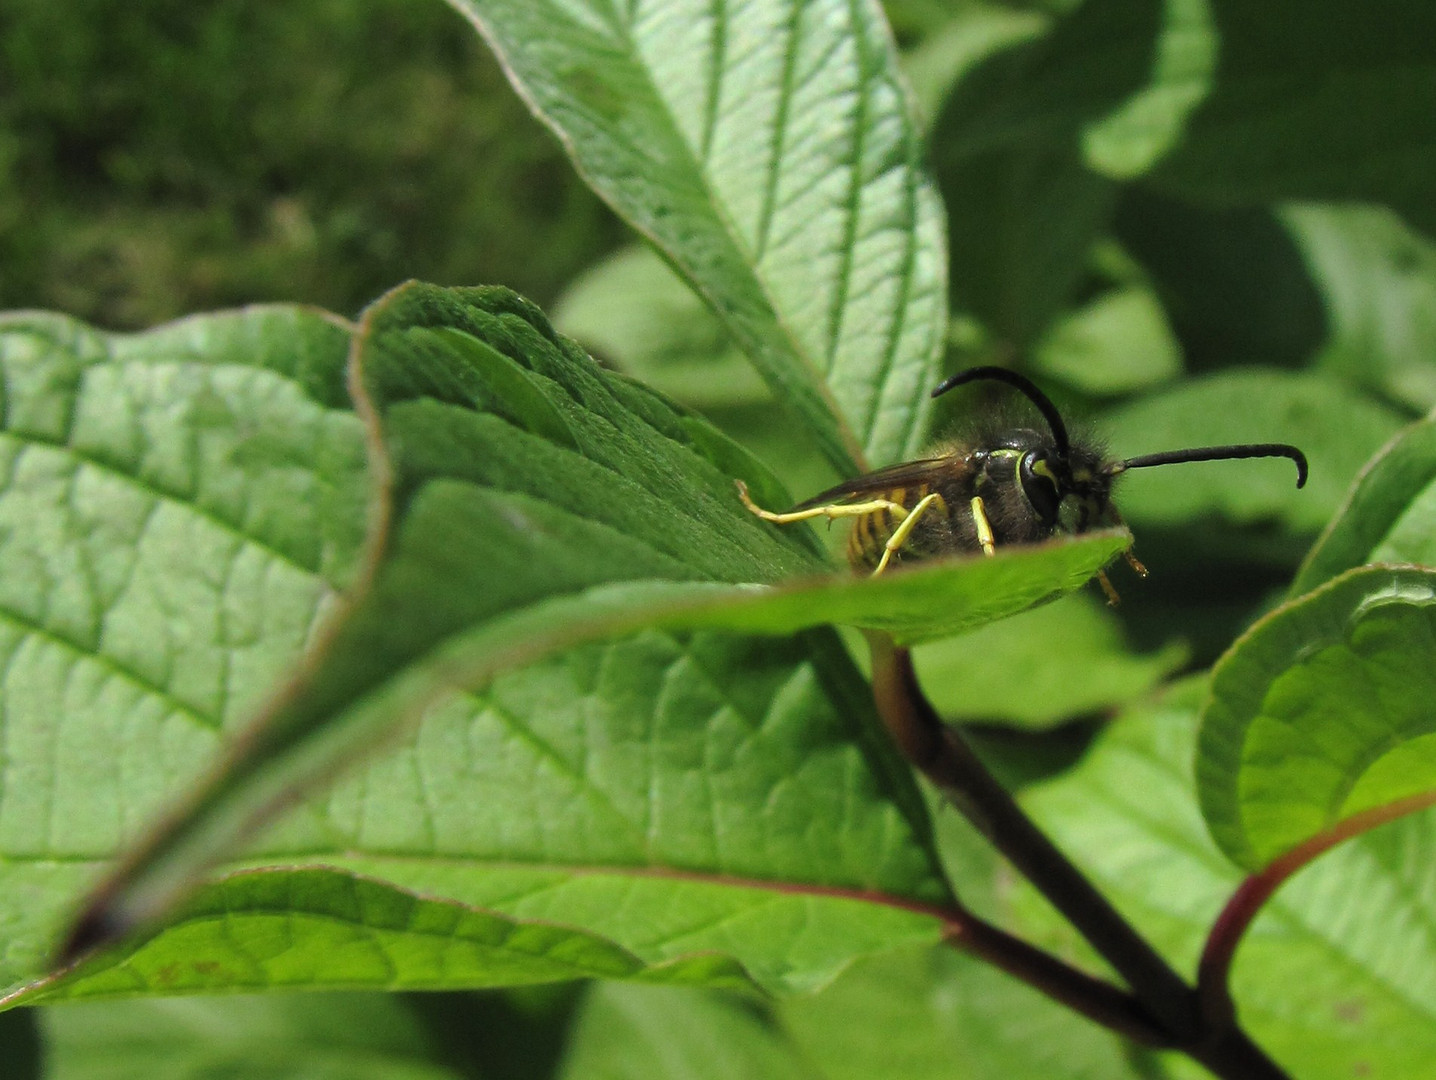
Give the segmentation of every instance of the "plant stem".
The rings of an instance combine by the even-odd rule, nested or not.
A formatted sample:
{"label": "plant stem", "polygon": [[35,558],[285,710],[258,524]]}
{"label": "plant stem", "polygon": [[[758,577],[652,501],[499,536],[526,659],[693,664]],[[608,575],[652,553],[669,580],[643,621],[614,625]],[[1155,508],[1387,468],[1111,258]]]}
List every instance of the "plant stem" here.
{"label": "plant stem", "polygon": [[1427,791],[1369,809],[1344,820],[1273,860],[1264,869],[1246,878],[1229,899],[1210,931],[1198,969],[1198,989],[1202,1010],[1210,1025],[1232,1022],[1236,1010],[1230,994],[1229,974],[1236,950],[1250,924],[1269,899],[1291,876],[1330,849],[1362,833],[1436,804],[1436,791]]}
{"label": "plant stem", "polygon": [[[1197,994],[1037,827],[953,729],[944,724],[918,685],[908,650],[896,647],[886,634],[868,634],[873,656],[873,689],[879,713],[900,749],[1067,919],[1130,986],[1138,1002],[1165,1036],[1167,1044],[1190,1055],[1224,1080],[1286,1080],[1286,1074],[1237,1027],[1233,1015],[1215,1023],[1200,1010]],[[1089,1010],[1085,1014],[1105,1023]]]}
{"label": "plant stem", "polygon": [[1050,998],[1095,1022],[1142,1045],[1170,1048],[1170,1039],[1133,995],[1111,984],[1080,971],[1048,953],[964,911],[959,918],[951,919],[945,940],[1017,978]]}
{"label": "plant stem", "polygon": [[1242,1029],[1234,1024],[1211,1030],[1198,1044],[1177,1048],[1224,1080],[1291,1080],[1290,1076],[1258,1047]]}
{"label": "plant stem", "polygon": [[955,805],[1057,908],[1122,977],[1175,1040],[1184,1043],[1195,1037],[1201,1027],[1193,991],[1032,822],[955,731],[943,724],[919,688],[908,650],[895,648],[885,637],[873,643],[874,690],[880,712],[905,755],[951,798]]}

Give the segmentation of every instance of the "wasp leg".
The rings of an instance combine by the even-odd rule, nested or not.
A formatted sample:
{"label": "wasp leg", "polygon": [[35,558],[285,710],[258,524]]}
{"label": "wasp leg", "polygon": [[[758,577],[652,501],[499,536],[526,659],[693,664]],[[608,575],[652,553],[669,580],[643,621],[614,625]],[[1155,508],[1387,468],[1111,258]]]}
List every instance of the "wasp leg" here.
{"label": "wasp leg", "polygon": [[[1133,572],[1142,578],[1147,578],[1149,571],[1136,557],[1131,547],[1123,551],[1123,557]],[[1126,524],[1115,507],[1109,507],[1106,524],[1116,527],[1122,527]],[[1115,591],[1110,588],[1110,582],[1103,586],[1108,595],[1109,604],[1115,606]]]}
{"label": "wasp leg", "polygon": [[1105,571],[1099,570],[1097,574],[1097,579],[1106,597],[1107,603],[1109,607],[1117,607],[1120,603],[1120,597],[1105,573]]}
{"label": "wasp leg", "polygon": [[871,574],[875,577],[880,574],[887,566],[893,554],[900,549],[912,532],[921,516],[935,503],[941,503],[941,496],[934,492],[921,499],[898,526],[884,544],[884,550],[879,562]]}
{"label": "wasp leg", "polygon": [[857,503],[820,505],[797,511],[777,513],[763,509],[753,502],[743,481],[737,480],[737,485],[741,501],[749,512],[764,520],[778,524],[786,524],[821,517],[832,519],[843,517],[857,517],[883,510],[904,514],[908,513],[906,507],[891,500],[878,499]]}
{"label": "wasp leg", "polygon": [[985,504],[980,496],[974,496],[970,504],[979,543],[984,554],[992,557],[995,553],[995,546],[994,535],[988,518],[985,511]]}

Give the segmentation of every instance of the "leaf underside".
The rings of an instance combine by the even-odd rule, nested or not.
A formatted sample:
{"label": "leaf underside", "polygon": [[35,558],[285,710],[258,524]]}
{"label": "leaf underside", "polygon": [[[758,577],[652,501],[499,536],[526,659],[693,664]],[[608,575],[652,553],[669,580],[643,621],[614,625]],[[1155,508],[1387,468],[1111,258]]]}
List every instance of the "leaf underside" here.
{"label": "leaf underside", "polygon": [[684,0],[618,6],[602,0],[451,0],[482,32],[529,106],[556,132],[587,182],[669,259],[717,313],[749,358],[801,420],[842,475],[917,454],[925,435],[926,404],[945,330],[945,256],[941,205],[921,167],[922,153],[889,34],[876,5],[836,2],[731,5]]}
{"label": "leaf underside", "polygon": [[[366,427],[343,397],[351,328],[317,313],[278,308],[196,319],[128,339],[101,335],[63,319],[13,320],[0,342],[10,393],[2,515],[27,526],[7,531],[2,593],[11,615],[0,870],[15,907],[5,981],[13,988],[38,974],[78,895],[117,851],[146,839],[106,892],[108,917],[144,924],[173,915],[177,922],[121,955],[10,999],[285,985],[489,985],[557,978],[552,956],[491,951],[494,937],[523,939],[533,919],[565,928],[550,951],[580,957],[619,950],[630,978],[704,970],[709,981],[787,988],[819,984],[859,953],[934,936],[946,894],[921,797],[875,721],[868,692],[837,640],[820,626],[833,620],[888,627],[913,640],[988,621],[1080,584],[1128,541],[1103,534],[864,579],[830,571],[805,531],[761,523],[738,504],[735,473],[777,506],[788,498],[761,467],[688,412],[594,365],[509,292],[408,286],[367,314],[356,354],[375,420]],[[288,912],[311,928],[272,954],[247,955],[244,939],[266,940]],[[303,793],[308,800],[234,859],[235,841]],[[446,922],[474,930],[439,964],[430,926]],[[325,795],[330,778],[377,744],[390,752]],[[209,762],[213,771],[153,832],[146,825]],[[248,869],[222,879],[177,910],[208,866]],[[315,941],[349,941],[331,967]],[[299,679],[281,678],[307,648]]]}
{"label": "leaf underside", "polygon": [[1436,689],[1430,658],[1436,639],[1436,570],[1378,565],[1350,571],[1320,589],[1273,612],[1240,639],[1214,669],[1199,747],[1197,774],[1202,810],[1220,847],[1239,864],[1253,871],[1355,814],[1436,788],[1436,717],[1430,708]]}

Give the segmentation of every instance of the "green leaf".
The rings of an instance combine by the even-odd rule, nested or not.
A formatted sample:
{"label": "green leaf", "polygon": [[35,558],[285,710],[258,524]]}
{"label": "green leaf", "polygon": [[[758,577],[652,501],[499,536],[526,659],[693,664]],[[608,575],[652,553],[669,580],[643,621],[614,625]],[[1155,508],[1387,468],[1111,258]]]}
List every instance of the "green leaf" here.
{"label": "green leaf", "polygon": [[1142,524],[1179,526],[1214,513],[1239,526],[1280,522],[1289,532],[1317,533],[1339,506],[1348,484],[1368,458],[1400,425],[1399,415],[1361,397],[1327,377],[1245,369],[1191,381],[1114,410],[1103,417],[1104,432],[1118,457],[1204,445],[1258,442],[1287,442],[1305,450],[1311,465],[1307,487],[1297,490],[1292,463],[1286,460],[1190,463],[1130,473],[1123,478],[1118,498],[1124,515],[1139,531]]}
{"label": "green leaf", "polygon": [[1090,0],[1057,22],[1047,35],[996,55],[962,75],[935,129],[935,169],[953,217],[952,289],[955,305],[976,314],[1004,347],[1024,352],[1043,336],[1081,283],[1092,246],[1111,222],[1118,193],[1116,182],[1141,174],[1179,140],[1185,118],[1201,99],[1215,59],[1203,0],[1177,0],[1160,6],[1132,0]]}
{"label": "green leaf", "polygon": [[317,985],[423,990],[523,985],[587,978],[639,978],[736,986],[752,985],[740,965],[717,955],[694,955],[650,963],[598,935],[548,922],[519,920],[450,901],[427,898],[383,882],[329,868],[278,868],[236,872],[197,896],[164,933],[105,955],[75,972],[44,980],[6,997],[7,1006],[63,1000],[309,988]]}
{"label": "green leaf", "polygon": [[1245,363],[1288,368],[1304,367],[1326,341],[1328,315],[1321,296],[1311,281],[1310,269],[1287,227],[1271,207],[1212,209],[1163,198],[1138,186],[1125,190],[1114,223],[1124,251],[1139,262],[1151,280],[1181,345],[1188,370],[1211,371]]}
{"label": "green leaf", "polygon": [[1344,571],[1373,561],[1436,565],[1436,422],[1424,419],[1402,430],[1362,471],[1341,509],[1308,555],[1289,592],[1294,597],[1310,591]]}
{"label": "green leaf", "polygon": [[1379,207],[1342,207],[1298,205],[1285,208],[1280,215],[1304,254],[1315,284],[1324,295],[1329,327],[1325,345],[1317,357],[1317,365],[1349,381],[1424,411],[1436,404],[1436,245],[1414,233],[1390,211]]}
{"label": "green leaf", "polygon": [[1181,351],[1156,297],[1148,287],[1130,286],[1107,291],[1059,319],[1033,349],[1033,364],[1040,372],[1094,395],[1119,395],[1167,381],[1182,373]]}
{"label": "green leaf", "polygon": [[1363,5],[1357,19],[1350,5],[1338,1],[1277,0],[1256,5],[1239,0],[1207,0],[1219,58],[1203,101],[1186,120],[1183,136],[1151,176],[1162,189],[1210,204],[1243,205],[1289,199],[1355,200],[1385,203],[1429,234],[1436,226],[1436,206],[1431,197],[1431,148],[1436,142],[1436,119],[1426,104],[1436,96],[1436,60],[1428,45],[1436,36],[1436,11],[1420,0],[1381,0]]}
{"label": "green leaf", "polygon": [[954,309],[979,320],[996,343],[988,348],[1026,348],[1043,333],[1083,273],[1087,251],[1110,210],[1112,187],[1081,164],[1072,129],[1059,124],[1036,139],[1031,133],[1032,118],[1011,103],[1026,102],[1025,89],[1046,67],[1053,47],[1044,35],[1048,21],[1034,13],[971,5],[909,60],[932,122],[933,168],[951,217],[951,286]]}
{"label": "green leaf", "polygon": [[[1261,912],[1236,957],[1234,989],[1242,1023],[1292,1076],[1305,1080],[1346,1080],[1353,1075],[1420,1077],[1436,1053],[1436,938],[1431,934],[1429,912],[1436,907],[1436,814],[1427,811],[1357,837],[1300,871]],[[1134,710],[1099,738],[1076,771],[1023,795],[1024,805],[1130,919],[1180,967],[1192,970],[1212,922],[1242,875],[1214,845],[1200,815],[1193,792],[1191,761],[1204,683],[1192,680],[1157,703]],[[1011,924],[1057,947],[1071,948],[1071,937],[1021,889],[1008,892]]]}
{"label": "green leaf", "polygon": [[772,395],[712,311],[650,248],[633,246],[616,253],[578,279],[556,303],[552,314],[555,327],[622,371],[689,406],[703,411],[772,402]]}
{"label": "green leaf", "polygon": [[942,216],[936,194],[921,175],[921,151],[889,36],[876,7],[825,0],[799,5],[761,3],[720,10],[690,0],[639,11],[596,0],[452,0],[490,42],[529,105],[558,135],[588,182],[663,253],[703,296],[780,397],[790,402],[840,473],[851,475],[864,456],[876,464],[914,455],[923,439],[926,406],[946,325]]}
{"label": "green leaf", "polygon": [[1014,75],[1000,98],[984,99],[967,126],[971,141],[1070,147],[1084,166],[1109,179],[1126,181],[1144,173],[1182,138],[1185,122],[1207,93],[1220,46],[1213,38],[1209,5],[1203,0],[1171,0],[1159,6],[1132,0],[1087,0],[1062,15],[1044,39],[1017,50],[1005,62],[1015,62]]}
{"label": "green leaf", "polygon": [[[1023,147],[988,149],[964,155],[939,149],[935,163],[943,195],[952,210],[952,293],[954,309],[973,314],[1007,350],[1025,350],[1041,337],[1073,294],[1083,275],[1091,247],[1110,220],[1116,194],[1110,182],[1086,169],[1073,150]],[[936,137],[940,149],[949,143],[948,126],[940,119]]]}
{"label": "green leaf", "polygon": [[541,383],[521,364],[491,346],[456,328],[446,327],[435,329],[416,327],[410,334],[411,339],[421,343],[428,342],[452,349],[461,356],[485,385],[487,402],[495,413],[511,421],[518,428],[565,449],[581,452],[577,439],[557,405],[549,399]]}
{"label": "green leaf", "polygon": [[[909,950],[862,961],[817,995],[782,1002],[779,1015],[793,1040],[827,1080],[1000,1080],[1013,1077],[1041,1077],[1045,1080],[1134,1080],[1151,1077],[1151,1063],[1138,1064],[1121,1040],[1060,1007],[1004,973],[948,947],[921,951]],[[889,1038],[875,1037],[874,1032],[895,1033]]]}
{"label": "green leaf", "polygon": [[497,680],[485,695],[467,694],[432,712],[412,739],[334,792],[325,803],[326,832],[335,833],[322,860],[413,889],[544,923],[588,928],[655,964],[701,953],[735,957],[766,987],[783,990],[825,981],[855,953],[937,931],[934,918],[882,906],[884,899],[940,903],[947,890],[935,873],[924,807],[905,769],[869,720],[867,691],[829,636],[793,641],[651,633],[567,653]]}
{"label": "green leaf", "polygon": [[[940,931],[935,917],[885,904],[884,892],[939,901],[944,893],[923,835],[925,814],[907,775],[872,729],[854,729],[868,703],[835,652],[825,666],[803,661],[818,647],[724,636],[684,639],[652,634],[564,655],[497,680],[487,695],[458,698],[430,714],[411,738],[284,824],[246,860],[272,869],[230,875],[207,889],[155,937],[85,966],[58,985],[23,989],[11,1003],[53,998],[335,985],[440,989],[589,977],[644,978],[729,985],[752,978],[773,991],[808,987],[830,979],[854,954],[932,938]],[[47,920],[98,867],[96,858],[44,862],[10,872],[6,895],[45,897]],[[40,963],[46,939],[32,933],[10,939],[10,960]],[[138,757],[167,733],[139,725],[129,752]]]}
{"label": "green leaf", "polygon": [[610,984],[593,986],[580,1008],[557,1079],[562,1080],[629,1080],[640,1076],[666,1080],[730,1080],[743,1077],[766,1080],[814,1080],[811,1070],[777,1032],[745,1000],[713,993]]}
{"label": "green leaf", "polygon": [[[940,24],[915,47],[903,54],[902,65],[924,121],[930,125],[941,112],[943,103],[956,82],[990,56],[1036,37],[1046,29],[1048,20],[1039,13],[981,4],[964,4],[940,12]],[[898,22],[892,4],[884,6],[891,21]]]}
{"label": "green leaf", "polygon": [[[736,956],[767,986],[804,985],[827,978],[858,951],[936,934],[932,916],[873,908],[881,892],[941,902],[921,799],[871,719],[871,704],[846,659],[827,638],[791,643],[662,636],[617,643],[499,679],[488,698],[466,699],[426,721],[396,777],[384,765],[289,822],[248,856],[252,864],[324,863],[381,879],[390,906],[422,906],[411,891],[589,930],[628,943],[651,965],[705,950]],[[237,512],[282,491],[300,522],[356,542],[366,507],[354,493],[347,522],[312,518],[339,505],[312,492],[357,485],[364,466],[359,423],[307,400],[283,375],[238,366],[265,361],[334,392],[348,343],[343,327],[283,312],[201,320],[129,341],[84,332],[60,320],[21,324],[5,340],[13,467],[2,508],[13,517],[4,587],[57,627],[69,609],[111,616],[102,646],[13,633],[6,734],[11,778],[0,807],[11,934],[7,983],[37,973],[78,888],[219,745],[218,729],[234,698],[251,703],[299,652],[328,593],[319,568],[352,566],[356,555],[317,546],[288,578],[265,566],[230,574],[221,631],[240,632],[248,604],[263,607],[266,652],[250,657],[258,630],[209,646],[221,679],[185,695],[204,667],[124,669],[165,648],[165,621],[121,619],[129,607],[197,619],[175,543],[192,547],[196,581],[214,583],[216,551],[189,538],[156,547],[161,569],[141,574],[127,534],[111,535],[115,496],[65,533],[76,447],[106,454],[87,417],[161,479],[166,467],[192,482],[167,496],[181,538],[229,508],[206,494],[213,484],[257,536],[226,526],[272,562],[291,522],[276,512],[249,520]],[[398,701],[416,709],[457,673],[404,665],[458,630],[481,629],[466,662],[494,674],[596,633],[636,628],[657,617],[620,596],[576,626],[559,615],[517,640],[505,620],[516,597],[584,602],[573,576],[673,571],[692,577],[764,574],[764,550],[782,566],[822,565],[789,535],[743,512],[727,477],[686,440],[697,423],[632,384],[606,376],[545,333],[538,315],[500,291],[470,310],[439,290],[410,289],[398,301],[480,322],[489,338],[458,345],[446,327],[370,326],[397,354],[374,358],[371,378],[388,388],[389,473],[402,514],[369,591],[361,591],[305,681],[293,684],[287,720],[251,731],[185,824],[188,848],[147,848],[163,892],[174,897],[261,808],[292,799],[304,778],[319,780],[393,726]],[[164,972],[179,954],[201,964],[206,989],[255,978],[247,953],[201,910],[143,945],[122,970]],[[84,541],[131,573],[117,597],[59,604],[34,587],[43,559],[72,560]],[[357,973],[317,936],[286,943],[287,955],[313,985],[425,978],[422,950],[401,950]],[[208,901],[236,921],[253,908],[253,934],[299,913],[273,900],[316,872],[272,870],[257,901],[252,877],[226,879]],[[719,624],[757,619],[789,629],[823,620],[790,595],[724,587]],[[442,986],[573,976],[537,962],[454,964]],[[359,720],[333,738],[330,708],[388,679],[395,697],[360,702]],[[243,376],[260,381],[262,405],[298,398],[312,417],[289,407],[236,419]],[[502,487],[529,491],[522,516],[440,511],[489,504]],[[160,493],[127,480],[116,452],[111,486],[140,488],[130,519],[153,522]],[[142,387],[161,385],[152,413],[119,410],[125,377]],[[723,753],[735,763],[731,787],[694,768],[692,753]],[[285,363],[274,339],[297,326],[322,339]],[[682,540],[684,496],[702,518],[726,504],[709,530]],[[67,992],[94,993],[115,984],[103,965],[67,984]],[[651,483],[673,500],[661,514],[633,514]],[[840,608],[865,584],[845,577],[821,584]],[[404,931],[343,911],[357,937]],[[493,768],[453,770],[455,739]],[[585,514],[605,515],[650,542],[640,548],[615,525],[597,531]],[[204,453],[186,470],[151,448]],[[309,429],[338,433],[342,450],[316,448]],[[246,475],[234,463],[256,470],[266,486],[244,501]],[[73,688],[63,729],[51,723],[65,684]],[[323,484],[274,470],[328,467]],[[214,413],[213,379],[224,381],[228,413]],[[597,755],[587,741],[605,730],[615,755]],[[894,585],[876,581],[877,607],[887,609]],[[554,538],[589,529],[579,552]],[[97,677],[63,683],[76,660]],[[435,819],[435,805],[452,808],[450,826]],[[572,714],[555,713],[555,700],[580,703]],[[289,607],[267,598],[276,581]]]}
{"label": "green leaf", "polygon": [[[761,405],[706,409],[705,413],[723,436],[708,448],[710,455],[721,462],[722,456],[719,446],[724,444],[741,446],[745,452],[771,468],[781,485],[770,489],[770,499],[765,505],[779,505],[786,492],[809,493],[827,490],[839,483],[840,478],[804,436],[802,430],[792,423],[785,410],[774,401]],[[823,539],[825,548],[834,553],[843,531],[839,529],[828,533]],[[764,469],[744,468],[736,466],[726,469],[730,474],[761,473]]]}
{"label": "green leaf", "polygon": [[[716,627],[762,633],[788,633],[821,623],[839,623],[888,632],[901,644],[908,645],[949,636],[1009,617],[1085,585],[1131,543],[1126,530],[1106,530],[1077,536],[1061,536],[1045,543],[1010,547],[990,557],[974,555],[916,566],[875,578],[850,576],[831,577],[736,597],[703,587],[636,586],[631,592],[656,604],[674,604],[672,614],[656,605],[650,620],[659,625]],[[595,591],[587,599],[608,601],[602,592]],[[621,597],[630,590],[619,587],[611,595]]]}
{"label": "green leaf", "polygon": [[1169,642],[1150,654],[1134,654],[1113,611],[1091,595],[1071,597],[979,628],[963,636],[918,647],[914,655],[926,694],[946,719],[985,723],[1003,723],[1036,730],[1125,704],[1151,690],[1185,662],[1186,650],[1179,642]]}
{"label": "green leaf", "polygon": [[1141,59],[1144,81],[1126,100],[1086,128],[1082,136],[1085,159],[1094,170],[1118,180],[1130,180],[1145,173],[1183,140],[1188,120],[1210,92],[1211,79],[1221,70],[1221,41],[1216,33],[1210,0],[1168,0],[1161,6],[1160,25],[1152,31],[1149,44],[1144,34],[1119,35],[1133,25],[1133,19],[1146,16],[1153,6],[1122,0],[1088,1],[1077,18],[1091,19],[1100,41],[1102,21],[1128,47],[1130,55],[1138,49],[1149,50]]}
{"label": "green leaf", "polygon": [[[771,467],[790,491],[820,491],[833,486],[841,479],[819,452],[802,426],[796,426],[713,312],[651,248],[636,245],[617,252],[580,277],[554,305],[553,325],[591,351],[600,361],[700,412],[724,433]],[[706,447],[715,460],[721,455],[721,439]],[[754,469],[734,467],[728,471],[739,476]],[[770,493],[776,501],[787,496],[776,488]],[[689,432],[698,438],[705,427]]]}
{"label": "green leaf", "polygon": [[137,336],[102,335],[60,316],[13,316],[0,323],[4,431],[0,435],[0,646],[4,659],[4,774],[0,789],[0,898],[7,943],[0,985],[37,973],[82,885],[210,758],[219,737],[249,718],[273,683],[284,675],[333,606],[335,588],[354,576],[365,525],[367,486],[362,427],[347,407],[343,373],[350,329],[335,318],[304,310],[254,308],[242,313],[188,320]]}
{"label": "green leaf", "polygon": [[[260,402],[309,401],[308,427],[340,433],[342,450],[315,450],[295,412],[217,419],[172,390],[147,424],[114,424],[147,468],[168,464],[147,448],[207,449],[167,504],[182,538],[213,519],[191,491],[244,491],[233,465],[327,468],[320,490],[351,491],[346,520],[313,520],[328,503],[291,478],[258,475],[290,497],[300,522],[350,540],[351,549],[319,548],[287,578],[271,567],[215,578],[215,552],[190,540],[196,580],[228,582],[209,695],[184,695],[203,666],[164,667],[170,622],[116,615],[169,610],[171,622],[201,617],[171,542],[155,551],[164,570],[120,579],[127,588],[70,605],[110,625],[90,682],[64,679],[96,646],[15,632],[6,733],[11,774],[0,809],[5,894],[16,897],[5,982],[36,976],[77,892],[116,849],[143,838],[91,908],[91,918],[126,928],[163,918],[239,840],[429,708],[411,742],[252,844],[239,865],[271,867],[262,878],[229,876],[117,967],[101,958],[66,981],[63,993],[158,992],[175,982],[116,983],[114,972],[166,971],[180,953],[205,967],[193,989],[259,985],[243,941],[213,932],[212,910],[247,918],[254,934],[299,910],[273,900],[291,888],[356,934],[409,940],[357,974],[316,933],[288,943],[279,967],[319,986],[405,979],[446,987],[568,977],[543,958],[471,959],[436,977],[404,924],[343,907],[351,878],[307,890],[314,864],[360,876],[382,894],[372,911],[461,904],[513,921],[516,935],[536,919],[651,967],[709,951],[725,961],[709,977],[731,981],[736,970],[772,989],[818,985],[860,953],[934,936],[946,894],[920,794],[874,719],[869,691],[830,632],[785,641],[671,632],[695,627],[785,634],[837,620],[890,628],[907,640],[979,624],[1081,584],[1128,541],[1125,533],[1096,534],[862,579],[843,572],[767,588],[751,583],[823,566],[802,532],[760,522],[740,506],[728,467],[753,465],[693,416],[591,363],[510,292],[406,286],[368,313],[357,354],[383,499],[367,509],[359,495],[363,431],[349,412],[322,409],[273,372]],[[298,364],[265,336],[295,324],[293,312],[203,319],[128,341],[63,327],[80,343],[18,331],[4,339],[14,425],[87,417],[88,393],[114,398],[117,347],[200,396],[230,369],[210,370],[207,350],[295,373],[332,392],[344,367],[345,329],[307,315],[323,338]],[[16,521],[2,586],[41,615],[66,611],[34,586],[39,559],[72,560],[82,542],[132,568],[134,543],[102,514],[65,533],[66,483],[77,464],[61,430],[47,449],[64,482],[44,501],[34,483],[11,483],[0,508]],[[331,595],[318,567],[354,568],[364,514],[378,523],[347,599],[293,678],[226,750],[218,732],[234,698],[251,708],[304,646]],[[277,509],[238,536],[268,558],[291,524]],[[152,811],[218,755],[205,781],[153,831],[143,831]],[[35,388],[74,388],[78,354],[93,354],[93,385],[50,407]],[[254,606],[266,614],[264,665],[248,655],[259,629],[230,642]],[[296,448],[282,456],[260,437],[273,422]],[[271,579],[285,583],[288,608],[268,598]],[[439,707],[455,687],[489,687]],[[68,691],[63,729],[50,721]],[[154,519],[143,500],[130,516]]]}
{"label": "green leaf", "polygon": [[1181,119],[1200,95],[1204,75],[1211,68],[1210,45],[1202,39],[1208,16],[1200,0],[1174,0],[1159,7],[1130,0],[1088,0],[1057,20],[1045,36],[999,55],[967,76],[954,92],[967,100],[960,129],[964,153],[988,145],[1068,146],[1081,152],[1089,142],[1098,146],[1082,155],[1091,166],[1110,159],[1114,178],[1129,179],[1135,161],[1152,158],[1179,135]]}
{"label": "green leaf", "polygon": [[[772,590],[739,583],[779,579],[823,567],[801,532],[761,522],[741,508],[730,477],[705,452],[717,434],[694,440],[702,424],[647,390],[605,373],[551,330],[538,312],[505,290],[446,290],[411,284],[368,312],[359,349],[360,378],[372,395],[386,483],[369,548],[375,559],[321,647],[205,782],[144,844],[106,887],[91,915],[125,927],[159,918],[193,885],[195,875],[302,791],[329,780],[336,770],[455,687],[473,687],[565,648],[654,626],[788,633],[834,620],[887,628],[908,641],[998,618],[1080,584],[1128,543],[1125,533],[1102,533],[861,580],[842,573]],[[845,688],[822,709],[841,701],[834,737],[845,744],[876,727],[866,695],[814,639],[795,655],[764,646],[793,666],[810,657]],[[926,867],[924,815],[889,746],[862,738],[883,788],[908,806],[914,867]],[[463,330],[508,359],[472,364],[472,348],[454,349],[446,329]],[[513,364],[548,407],[506,401]],[[895,884],[895,892],[938,899],[928,868]],[[557,444],[530,429],[560,430]],[[822,881],[835,863],[812,864]],[[772,867],[742,871],[766,879]],[[865,868],[853,887],[871,886]]]}
{"label": "green leaf", "polygon": [[1202,810],[1218,843],[1233,860],[1253,871],[1353,814],[1436,787],[1436,713],[1436,672],[1430,662],[1436,631],[1436,571],[1378,566],[1347,572],[1320,589],[1273,612],[1239,640],[1214,669],[1210,700],[1204,709],[1197,773]]}
{"label": "green leaf", "polygon": [[334,994],[231,996],[221,1000],[194,999],[91,1003],[44,1010],[41,1014],[47,1052],[46,1080],[196,1080],[226,1076],[257,1080],[459,1080],[461,1074],[441,1061],[413,1011],[392,994]]}
{"label": "green leaf", "polygon": [[1114,200],[1114,185],[1085,167],[1077,143],[1081,115],[1038,120],[1026,110],[1041,111],[1027,99],[1036,73],[1044,70],[1057,46],[1052,38],[1040,38],[985,58],[959,81],[935,123],[933,133],[933,167],[950,214],[951,287],[954,310],[976,317],[998,342],[1010,349],[1026,349],[1039,338],[1070,297],[1086,268],[1088,252],[1109,219]]}

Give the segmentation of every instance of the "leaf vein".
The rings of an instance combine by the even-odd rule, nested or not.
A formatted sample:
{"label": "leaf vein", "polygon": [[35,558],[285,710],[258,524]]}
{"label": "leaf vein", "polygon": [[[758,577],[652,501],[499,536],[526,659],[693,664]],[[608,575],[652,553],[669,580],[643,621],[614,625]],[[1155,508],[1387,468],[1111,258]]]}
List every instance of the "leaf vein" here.
{"label": "leaf vein", "polygon": [[[165,687],[101,651],[37,623],[24,614],[8,608],[0,607],[0,620],[8,621],[24,634],[41,639],[66,649],[80,657],[90,659],[98,665],[141,691],[166,703],[172,711],[210,730],[219,730],[219,718],[207,716],[198,708],[183,701]],[[13,652],[6,664],[13,663]]]}
{"label": "leaf vein", "polygon": [[551,763],[561,775],[567,776],[588,799],[610,813],[615,821],[637,843],[639,850],[647,852],[647,846],[642,829],[622,812],[610,794],[594,783],[591,777],[570,765],[555,747],[491,698],[476,701],[484,712],[491,714],[495,719],[521,742],[535,752],[540,759]]}
{"label": "leaf vein", "polygon": [[710,65],[705,97],[699,158],[706,163],[710,160],[720,109],[720,103],[724,81],[724,62],[727,51],[727,5],[725,0],[710,0],[710,16],[713,24],[712,43],[708,60]]}
{"label": "leaf vein", "polygon": [[770,161],[755,239],[754,259],[760,263],[769,245],[781,170],[776,164],[782,161],[788,133],[797,64],[797,52],[796,41],[802,8],[799,3],[792,1],[789,5],[789,16],[785,25],[786,44],[783,50],[783,63],[779,85],[779,93],[770,142]]}
{"label": "leaf vein", "polygon": [[122,481],[164,503],[178,507],[210,522],[232,537],[269,555],[274,559],[309,576],[320,576],[320,566],[306,563],[297,557],[244,530],[243,526],[199,504],[186,494],[170,490],[122,469],[112,462],[64,443],[38,437],[31,433],[20,434],[12,431],[0,433],[0,438],[10,438],[25,446],[59,452],[106,475]]}
{"label": "leaf vein", "polygon": [[849,24],[853,31],[853,42],[857,52],[858,92],[855,96],[855,113],[851,127],[849,190],[843,206],[842,242],[839,253],[839,267],[834,280],[835,287],[830,307],[828,336],[823,362],[825,375],[833,370],[842,338],[843,322],[851,293],[854,255],[862,199],[863,177],[863,156],[866,146],[867,118],[870,92],[866,84],[869,61],[865,36],[858,32],[861,18],[856,6],[858,0],[849,0]]}

